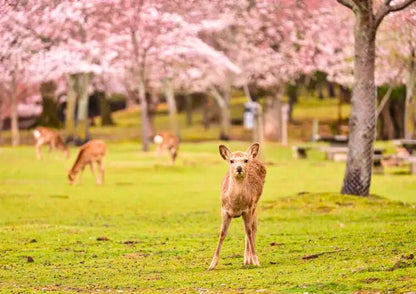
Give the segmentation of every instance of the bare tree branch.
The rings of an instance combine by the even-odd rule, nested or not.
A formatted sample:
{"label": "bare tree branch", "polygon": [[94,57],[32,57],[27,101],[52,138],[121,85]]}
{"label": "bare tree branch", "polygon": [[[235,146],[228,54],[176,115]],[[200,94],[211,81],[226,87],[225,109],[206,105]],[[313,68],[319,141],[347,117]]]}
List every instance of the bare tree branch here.
{"label": "bare tree branch", "polygon": [[337,2],[351,9],[353,9],[353,2],[350,0],[337,0]]}
{"label": "bare tree branch", "polygon": [[399,11],[406,8],[407,7],[416,1],[416,0],[406,0],[400,3],[394,5],[390,5],[391,1],[392,0],[385,0],[383,5],[376,14],[375,17],[375,28],[377,28],[380,24],[384,17],[391,12]]}

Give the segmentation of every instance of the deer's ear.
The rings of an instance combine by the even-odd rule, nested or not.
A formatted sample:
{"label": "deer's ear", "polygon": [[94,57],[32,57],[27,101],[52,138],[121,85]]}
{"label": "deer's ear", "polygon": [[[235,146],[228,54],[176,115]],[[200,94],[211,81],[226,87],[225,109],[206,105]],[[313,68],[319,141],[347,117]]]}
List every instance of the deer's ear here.
{"label": "deer's ear", "polygon": [[259,150],[259,144],[257,143],[255,143],[251,145],[247,150],[247,152],[251,158],[255,158],[258,154]]}
{"label": "deer's ear", "polygon": [[224,145],[219,145],[219,152],[221,156],[224,160],[228,160],[230,157],[231,153],[229,149]]}

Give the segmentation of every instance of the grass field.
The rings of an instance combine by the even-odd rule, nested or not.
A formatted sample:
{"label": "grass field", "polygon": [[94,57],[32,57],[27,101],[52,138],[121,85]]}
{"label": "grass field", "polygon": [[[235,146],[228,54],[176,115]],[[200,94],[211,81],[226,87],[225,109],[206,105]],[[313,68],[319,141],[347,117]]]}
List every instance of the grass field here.
{"label": "grass field", "polygon": [[[257,246],[261,267],[243,267],[244,238],[242,219],[233,220],[216,270],[210,273],[207,269],[216,245],[220,219],[219,185],[227,167],[218,154],[217,142],[182,145],[176,166],[168,166],[166,157],[155,162],[152,152],[143,154],[138,143],[110,143],[106,161],[107,173],[105,186],[96,186],[89,170],[84,173],[83,184],[69,186],[66,181],[66,172],[75,156],[75,149],[71,150],[71,160],[65,161],[61,153],[46,153],[44,160],[36,161],[33,147],[0,148],[0,293],[43,293],[104,292],[119,293],[142,292],[193,293],[216,292],[243,293],[247,292],[282,293],[368,293],[385,292],[396,293],[416,290],[416,214],[415,201],[416,179],[398,170],[387,170],[386,175],[374,175],[371,197],[340,196],[337,192],[341,186],[344,164],[324,161],[322,153],[313,149],[309,160],[297,161],[291,159],[290,149],[273,144],[267,144],[268,173],[264,193],[259,205],[259,228]],[[245,149],[249,143],[233,142],[230,149]]]}

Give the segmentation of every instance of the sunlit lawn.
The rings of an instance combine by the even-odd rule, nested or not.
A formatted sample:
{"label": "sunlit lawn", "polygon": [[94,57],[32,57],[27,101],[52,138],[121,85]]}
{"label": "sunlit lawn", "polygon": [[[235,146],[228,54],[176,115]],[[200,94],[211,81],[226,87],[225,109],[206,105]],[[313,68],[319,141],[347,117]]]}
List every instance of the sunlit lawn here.
{"label": "sunlit lawn", "polygon": [[[367,198],[338,196],[345,165],[324,160],[324,154],[312,149],[310,159],[298,161],[292,160],[290,149],[267,144],[268,172],[264,194],[260,202],[259,212],[258,253],[261,264],[259,268],[243,266],[244,236],[241,218],[234,220],[222,251],[220,263],[214,272],[206,271],[216,245],[220,220],[219,184],[227,168],[217,152],[217,143],[182,144],[176,166],[168,166],[166,157],[155,162],[153,152],[143,154],[138,143],[110,143],[107,161],[107,176],[105,186],[96,186],[89,170],[85,171],[82,185],[69,186],[66,181],[66,172],[75,156],[75,149],[71,150],[71,160],[65,161],[61,153],[46,153],[42,161],[36,160],[33,147],[0,148],[0,290],[5,293],[27,293],[51,291],[64,292],[194,292],[237,292],[350,293],[356,291],[390,291],[395,293],[416,290],[416,260],[412,257],[416,252],[416,215],[415,202],[416,178],[391,168],[385,175],[374,176],[372,193],[386,198],[373,197]],[[237,142],[230,144],[232,149],[245,149],[249,143]],[[318,253],[324,253],[310,260],[301,258]]]}

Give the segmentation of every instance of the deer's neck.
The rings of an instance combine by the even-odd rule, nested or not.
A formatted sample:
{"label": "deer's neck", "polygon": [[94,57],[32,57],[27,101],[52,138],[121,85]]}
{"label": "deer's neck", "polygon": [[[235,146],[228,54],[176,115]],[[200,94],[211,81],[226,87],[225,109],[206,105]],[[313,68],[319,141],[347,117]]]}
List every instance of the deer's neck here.
{"label": "deer's neck", "polygon": [[247,176],[243,178],[237,178],[232,175],[231,171],[229,171],[229,175],[228,190],[228,194],[240,194],[245,191],[246,191],[248,181],[247,180]]}

